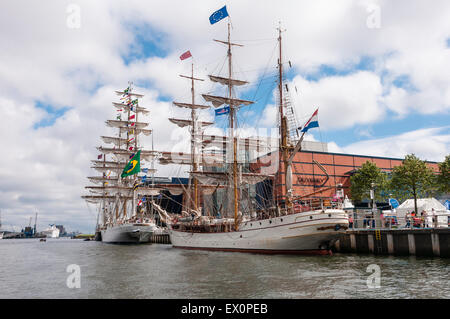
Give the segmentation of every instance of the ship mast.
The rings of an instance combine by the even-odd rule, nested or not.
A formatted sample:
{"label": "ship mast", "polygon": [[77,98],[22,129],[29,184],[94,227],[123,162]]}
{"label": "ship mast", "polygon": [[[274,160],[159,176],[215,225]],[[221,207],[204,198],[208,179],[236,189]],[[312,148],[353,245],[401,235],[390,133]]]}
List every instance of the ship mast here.
{"label": "ship mast", "polygon": [[[151,191],[143,187],[137,189],[138,176],[135,173],[132,177],[120,178],[120,174],[123,169],[125,164],[130,158],[139,149],[138,134],[150,135],[152,131],[144,128],[150,123],[143,122],[139,122],[139,113],[148,114],[146,108],[139,106],[139,99],[144,96],[133,92],[131,81],[128,87],[125,91],[114,91],[120,96],[122,101],[120,103],[112,102],[119,112],[123,112],[127,115],[127,120],[122,120],[121,115],[118,113],[116,120],[106,120],[107,126],[118,129],[118,136],[101,136],[103,142],[108,144],[113,143],[115,147],[107,147],[101,146],[96,148],[103,154],[103,160],[93,160],[93,168],[104,173],[98,177],[95,176],[87,177],[94,183],[100,183],[101,186],[85,186],[93,195],[89,195],[81,196],[89,203],[100,204],[100,210],[103,214],[101,227],[107,224],[114,224],[128,219],[137,215],[136,208],[136,203],[137,197],[152,192],[154,188],[152,184]],[[141,160],[147,161],[155,157],[155,151],[141,150]],[[106,154],[113,154],[116,158],[112,161],[107,161]],[[116,174],[110,180],[109,175],[112,171]],[[128,209],[131,200],[132,200],[132,208]],[[127,215],[127,209],[131,213]],[[126,133],[124,137],[122,133]]]}
{"label": "ship mast", "polygon": [[[280,149],[284,166],[285,184],[285,204],[288,211],[292,210],[292,204],[291,195],[292,191],[291,180],[291,167],[288,160],[289,158],[289,149],[287,141],[287,119],[284,114],[283,95],[283,77],[282,44],[282,35],[281,35],[284,30],[281,29],[281,22],[278,29],[279,33],[278,41],[279,43],[279,57],[278,61],[279,77],[279,104],[280,126]],[[281,172],[281,162],[280,160],[279,169],[280,174]]]}
{"label": "ship mast", "polygon": [[[196,110],[195,99],[195,90],[194,81],[196,80],[201,81],[205,81],[203,79],[195,78],[194,75],[194,65],[192,62],[191,67],[191,76],[180,75],[180,77],[185,77],[183,78],[191,79],[191,98],[192,102],[191,107],[191,119],[192,123],[191,138],[191,152],[192,168],[192,172],[198,172],[198,165],[199,167],[197,152],[197,148],[196,137],[199,132],[198,125]],[[198,201],[198,180],[193,176],[193,193],[192,198],[193,196],[194,209],[198,211],[199,204]]]}
{"label": "ship mast", "polygon": [[230,103],[230,114],[229,118],[230,130],[230,139],[233,144],[233,164],[232,168],[233,192],[234,214],[235,224],[235,230],[237,230],[238,224],[238,196],[237,173],[237,142],[235,136],[234,128],[235,116],[235,109],[232,102],[232,86],[231,82],[232,76],[232,57],[230,35],[230,22],[228,22],[228,84],[228,96]]}

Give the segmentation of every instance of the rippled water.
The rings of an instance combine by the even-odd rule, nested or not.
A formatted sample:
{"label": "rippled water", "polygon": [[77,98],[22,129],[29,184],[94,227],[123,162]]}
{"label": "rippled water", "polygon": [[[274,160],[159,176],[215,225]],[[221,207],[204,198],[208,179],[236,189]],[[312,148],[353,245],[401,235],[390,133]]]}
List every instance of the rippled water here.
{"label": "rippled water", "polygon": [[[192,251],[175,249],[168,245],[116,245],[69,239],[48,239],[45,243],[34,239],[0,240],[0,298],[450,298],[450,259],[403,257],[381,257],[366,255],[303,256],[265,255],[235,253]],[[81,270],[81,288],[67,288],[66,281],[69,274],[66,270],[69,264],[78,264]],[[365,271],[370,264],[378,264],[381,269],[381,287],[368,289],[367,278],[371,274]]]}

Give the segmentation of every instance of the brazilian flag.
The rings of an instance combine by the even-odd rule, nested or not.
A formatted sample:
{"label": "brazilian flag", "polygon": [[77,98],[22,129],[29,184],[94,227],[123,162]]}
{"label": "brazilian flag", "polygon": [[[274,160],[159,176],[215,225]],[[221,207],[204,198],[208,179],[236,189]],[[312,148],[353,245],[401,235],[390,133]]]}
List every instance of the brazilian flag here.
{"label": "brazilian flag", "polygon": [[140,171],[140,151],[141,153],[140,149],[130,160],[123,170],[121,177],[122,178],[139,173]]}

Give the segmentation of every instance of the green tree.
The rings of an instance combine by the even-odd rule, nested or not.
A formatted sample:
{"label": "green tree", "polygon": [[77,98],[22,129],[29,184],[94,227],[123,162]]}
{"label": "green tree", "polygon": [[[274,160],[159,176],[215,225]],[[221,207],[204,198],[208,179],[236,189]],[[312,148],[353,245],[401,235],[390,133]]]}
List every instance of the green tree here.
{"label": "green tree", "polygon": [[387,177],[386,173],[382,172],[373,162],[368,161],[361,165],[363,166],[350,178],[351,183],[350,190],[352,199],[355,201],[360,201],[364,199],[370,199],[370,194],[371,184],[374,183],[375,185],[375,200],[379,200],[384,198],[387,190]]}
{"label": "green tree", "polygon": [[444,162],[440,163],[439,166],[439,174],[437,177],[437,187],[440,192],[445,193],[450,193],[450,155],[446,155]]}
{"label": "green tree", "polygon": [[394,193],[397,197],[402,198],[406,196],[409,198],[414,197],[415,212],[417,213],[417,196],[429,196],[434,192],[436,183],[435,182],[435,176],[432,169],[427,166],[425,162],[421,160],[413,154],[411,154],[406,156],[403,161],[402,165],[394,167],[390,183]]}

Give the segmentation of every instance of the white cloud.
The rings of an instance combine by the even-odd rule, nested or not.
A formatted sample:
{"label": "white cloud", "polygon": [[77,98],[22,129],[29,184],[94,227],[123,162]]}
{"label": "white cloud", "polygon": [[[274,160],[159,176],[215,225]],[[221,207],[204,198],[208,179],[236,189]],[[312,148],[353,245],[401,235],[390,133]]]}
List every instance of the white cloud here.
{"label": "white cloud", "polygon": [[438,128],[420,129],[384,138],[367,140],[350,144],[345,146],[338,146],[335,142],[328,143],[330,153],[331,152],[354,154],[361,154],[385,157],[404,158],[405,155],[413,153],[420,158],[424,160],[435,161],[439,162],[444,160],[445,156],[449,154],[450,146],[450,134],[449,127],[440,127]]}
{"label": "white cloud", "polygon": [[384,114],[384,109],[379,102],[382,96],[382,86],[379,78],[375,73],[363,71],[344,76],[332,76],[323,78],[318,81],[308,81],[298,75],[293,81],[296,86],[300,90],[297,109],[301,110],[300,119],[300,123],[307,121],[316,108],[319,108],[319,113],[320,125],[323,130],[332,130],[349,128],[357,124],[362,124],[373,123],[379,120]]}

